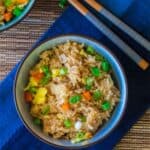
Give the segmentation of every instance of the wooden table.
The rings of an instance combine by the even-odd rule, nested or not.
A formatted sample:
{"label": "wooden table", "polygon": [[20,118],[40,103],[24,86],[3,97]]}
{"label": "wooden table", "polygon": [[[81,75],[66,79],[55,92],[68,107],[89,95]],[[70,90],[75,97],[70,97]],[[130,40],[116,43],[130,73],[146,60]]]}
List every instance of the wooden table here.
{"label": "wooden table", "polygon": [[[22,57],[31,47],[37,39],[55,20],[62,12],[62,11],[58,6],[58,0],[37,0],[36,4],[30,13],[21,23],[5,32],[1,33],[0,34],[0,80],[4,78],[5,76],[12,68]],[[116,147],[116,149],[123,150],[150,150],[150,110],[143,115],[143,116],[132,128],[120,142]]]}

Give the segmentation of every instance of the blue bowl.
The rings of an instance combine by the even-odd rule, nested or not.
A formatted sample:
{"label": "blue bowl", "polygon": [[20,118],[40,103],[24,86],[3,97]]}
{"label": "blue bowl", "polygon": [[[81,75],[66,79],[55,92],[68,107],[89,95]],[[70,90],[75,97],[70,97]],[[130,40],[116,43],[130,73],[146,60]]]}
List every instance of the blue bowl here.
{"label": "blue bowl", "polygon": [[1,26],[0,24],[0,32],[5,30],[15,25],[23,19],[28,13],[31,9],[33,5],[35,2],[35,0],[30,0],[28,4],[25,8],[20,16],[14,18],[9,22],[4,25]]}
{"label": "blue bowl", "polygon": [[[26,55],[21,63],[17,73],[14,85],[14,95],[16,107],[19,114],[24,124],[30,132],[38,138],[46,143],[63,148],[68,149],[78,148],[81,149],[82,147],[86,147],[97,142],[101,140],[112,132],[112,130],[116,127],[120,120],[125,110],[126,105],[127,101],[127,84],[125,75],[120,64],[114,55],[105,47],[99,43],[94,40],[82,36],[74,35],[63,35],[65,36],[61,36],[54,38],[50,39],[28,52],[28,54]],[[94,136],[94,137],[88,140],[81,143],[73,144],[66,140],[60,140],[54,139],[49,136],[44,134],[41,130],[40,128],[33,124],[31,114],[30,116],[29,110],[29,106],[25,103],[24,98],[24,88],[26,85],[28,81],[28,74],[30,69],[35,65],[39,58],[40,53],[54,46],[65,42],[69,40],[84,43],[91,46],[99,53],[105,57],[109,62],[111,64],[115,80],[117,85],[120,90],[120,100],[112,114],[111,118],[103,125],[103,127],[98,130]]]}

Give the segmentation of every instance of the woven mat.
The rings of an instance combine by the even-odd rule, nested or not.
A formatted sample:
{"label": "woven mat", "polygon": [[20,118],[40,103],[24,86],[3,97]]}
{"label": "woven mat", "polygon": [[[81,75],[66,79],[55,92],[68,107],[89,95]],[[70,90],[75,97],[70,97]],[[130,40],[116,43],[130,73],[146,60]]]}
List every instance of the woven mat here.
{"label": "woven mat", "polygon": [[[58,0],[37,0],[37,1],[34,7],[30,13],[21,23],[16,26],[15,26],[7,31],[0,33],[0,80],[4,78],[4,77],[11,69],[22,57],[26,51],[30,48],[41,34],[47,29],[49,25],[53,23],[54,21],[62,12],[58,6]],[[132,128],[120,142],[116,147],[116,149],[123,150],[150,150],[150,110],[145,113],[145,114]]]}

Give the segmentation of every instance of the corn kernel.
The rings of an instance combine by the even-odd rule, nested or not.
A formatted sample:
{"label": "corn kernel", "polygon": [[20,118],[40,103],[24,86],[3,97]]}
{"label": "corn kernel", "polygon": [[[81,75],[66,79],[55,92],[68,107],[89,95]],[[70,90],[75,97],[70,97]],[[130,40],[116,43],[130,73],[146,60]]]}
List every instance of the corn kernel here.
{"label": "corn kernel", "polygon": [[84,52],[83,48],[80,52],[81,57],[82,56],[86,56],[85,57],[88,55]]}
{"label": "corn kernel", "polygon": [[52,69],[52,77],[54,78],[58,76],[59,76],[59,69]]}
{"label": "corn kernel", "polygon": [[44,104],[46,100],[47,89],[45,88],[39,88],[37,91],[37,92],[33,100],[33,104]]}

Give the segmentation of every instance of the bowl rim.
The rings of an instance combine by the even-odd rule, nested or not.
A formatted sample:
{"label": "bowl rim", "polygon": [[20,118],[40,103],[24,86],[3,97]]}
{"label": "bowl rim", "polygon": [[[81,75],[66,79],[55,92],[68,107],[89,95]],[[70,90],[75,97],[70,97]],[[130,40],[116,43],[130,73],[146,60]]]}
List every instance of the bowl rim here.
{"label": "bowl rim", "polygon": [[[92,38],[85,35],[77,34],[60,34],[62,35],[57,35],[49,38],[40,42],[40,43],[35,46],[35,45],[29,50],[21,60],[21,62],[20,62],[17,70],[15,76],[13,87],[13,97],[17,112],[23,124],[28,130],[33,135],[38,139],[47,144],[51,146],[63,149],[69,148],[67,149],[77,149],[86,148],[94,145],[101,141],[102,141],[107,137],[116,129],[119,124],[125,113],[126,107],[127,107],[128,95],[128,85],[126,75],[124,70],[119,60],[108,47],[104,45],[100,42],[97,40]],[[110,53],[115,60],[118,64],[122,73],[125,83],[125,91],[126,89],[125,99],[124,99],[125,101],[122,113],[116,124],[111,128],[111,130],[100,139],[96,141],[89,144],[78,146],[79,147],[73,146],[63,146],[55,144],[46,140],[39,136],[36,132],[32,131],[32,130],[29,125],[25,122],[25,120],[22,115],[20,110],[19,109],[17,101],[16,90],[17,92],[16,88],[18,76],[22,67],[22,66],[30,54],[39,47],[43,44],[44,44],[49,41],[59,38],[66,37],[72,37],[70,36],[77,37],[89,40],[95,43],[101,47],[102,47],[109,53]]]}
{"label": "bowl rim", "polygon": [[[24,14],[19,20],[15,22],[11,25],[5,28],[5,24],[4,27],[2,30],[0,27],[0,33],[1,33],[8,30],[13,27],[19,24],[30,12],[34,6],[36,2],[36,0],[33,0],[33,2],[28,11],[26,11],[28,12]],[[14,20],[9,21],[12,22]]]}

